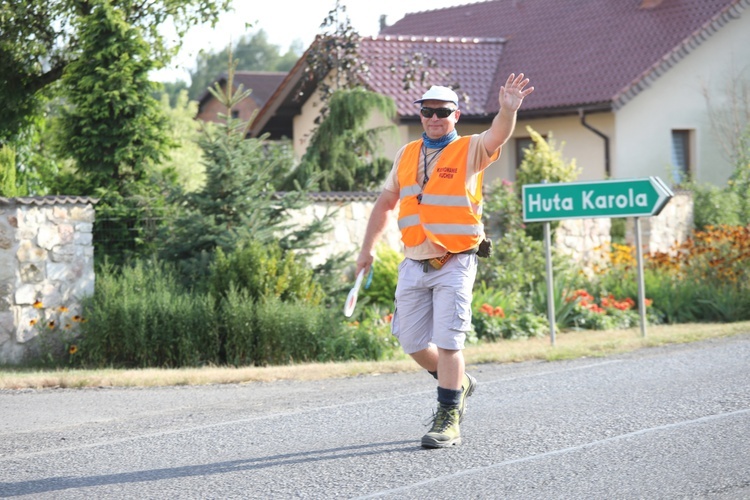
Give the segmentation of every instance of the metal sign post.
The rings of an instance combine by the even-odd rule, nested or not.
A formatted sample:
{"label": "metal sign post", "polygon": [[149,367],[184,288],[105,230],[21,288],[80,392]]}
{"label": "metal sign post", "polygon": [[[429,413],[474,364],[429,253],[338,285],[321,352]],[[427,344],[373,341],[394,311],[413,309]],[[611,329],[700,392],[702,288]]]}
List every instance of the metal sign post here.
{"label": "metal sign post", "polygon": [[640,319],[641,331],[642,337],[646,337],[645,289],[643,265],[643,256],[641,238],[641,227],[640,218],[636,217],[635,221],[636,250],[638,273],[638,303]]}
{"label": "metal sign post", "polygon": [[544,229],[545,250],[546,268],[546,274],[548,314],[548,319],[550,326],[550,331],[551,345],[555,346],[555,330],[556,326],[554,297],[553,280],[552,251],[551,253],[551,228],[550,222],[544,222]]}

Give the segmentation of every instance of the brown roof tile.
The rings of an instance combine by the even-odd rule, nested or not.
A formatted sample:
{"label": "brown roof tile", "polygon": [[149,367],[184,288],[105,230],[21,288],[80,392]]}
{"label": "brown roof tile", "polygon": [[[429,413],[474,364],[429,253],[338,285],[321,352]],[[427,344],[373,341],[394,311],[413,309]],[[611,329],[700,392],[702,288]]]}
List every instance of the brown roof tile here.
{"label": "brown roof tile", "polygon": [[[457,37],[475,37],[481,39],[505,39],[502,54],[495,67],[483,60],[480,67],[459,66],[454,70],[461,83],[483,73],[491,74],[495,78],[488,88],[497,90],[511,72],[523,72],[531,78],[536,90],[524,102],[522,111],[607,105],[620,106],[647,84],[649,78],[656,77],[677,62],[721,26],[735,18],[750,5],[750,0],[664,0],[660,2],[647,2],[650,7],[642,7],[643,0],[496,0],[410,14],[380,31],[380,37],[397,35]],[[485,110],[492,113],[497,110],[496,96],[491,91],[486,93]]]}
{"label": "brown roof tile", "polygon": [[[250,97],[256,102],[259,108],[262,108],[286,76],[286,72],[242,71],[236,71],[234,75],[234,86],[243,85],[244,90],[251,89],[252,91]],[[227,73],[222,73],[215,81],[211,83],[211,87],[217,82],[224,86],[228,77]],[[201,107],[206,100],[213,96],[207,89],[200,97],[198,101]]]}
{"label": "brown roof tile", "polygon": [[[470,39],[454,37],[405,37],[381,36],[361,40],[360,51],[364,59],[368,61],[370,73],[367,83],[371,90],[394,98],[399,116],[417,116],[417,108],[414,103],[430,85],[443,85],[450,86],[457,90],[461,100],[460,106],[464,114],[484,114],[485,101],[492,95],[496,96],[496,90],[492,87],[494,72],[485,70],[497,65],[503,51],[504,39]],[[404,77],[411,60],[420,54],[427,61],[435,61],[439,66],[435,68],[429,68],[430,74],[424,84],[417,82],[410,88],[405,88]]]}

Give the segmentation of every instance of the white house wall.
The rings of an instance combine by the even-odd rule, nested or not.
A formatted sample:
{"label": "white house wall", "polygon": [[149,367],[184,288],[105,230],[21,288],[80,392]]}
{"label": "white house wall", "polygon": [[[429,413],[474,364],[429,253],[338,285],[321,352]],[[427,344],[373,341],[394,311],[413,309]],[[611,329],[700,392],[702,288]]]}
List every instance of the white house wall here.
{"label": "white house wall", "polygon": [[[562,153],[563,160],[568,163],[574,160],[581,172],[577,180],[601,180],[606,178],[604,154],[605,148],[603,139],[582,125],[579,117],[569,116],[565,117],[518,121],[513,135],[506,145],[499,159],[488,172],[487,180],[492,181],[498,177],[512,181],[516,179],[516,167],[518,160],[516,153],[515,140],[521,138],[530,138],[527,126],[554,142],[554,148]],[[586,116],[586,123],[610,137],[610,151],[613,146],[613,117],[611,113],[599,113]]]}
{"label": "white house wall", "polygon": [[306,100],[302,106],[301,114],[296,115],[293,119],[293,148],[295,157],[300,158],[304,155],[309,145],[311,134],[315,127],[314,120],[318,116],[321,104],[318,95],[316,91],[310,98]]}
{"label": "white house wall", "polygon": [[725,89],[729,79],[741,73],[746,82],[750,76],[750,16],[744,16],[727,24],[652,83],[651,87],[641,92],[616,113],[616,143],[613,177],[624,178],[657,175],[671,183],[671,130],[692,130],[691,148],[693,173],[697,182],[724,185],[734,168],[725,157],[712,131],[702,90],[707,87],[717,104],[726,99]]}

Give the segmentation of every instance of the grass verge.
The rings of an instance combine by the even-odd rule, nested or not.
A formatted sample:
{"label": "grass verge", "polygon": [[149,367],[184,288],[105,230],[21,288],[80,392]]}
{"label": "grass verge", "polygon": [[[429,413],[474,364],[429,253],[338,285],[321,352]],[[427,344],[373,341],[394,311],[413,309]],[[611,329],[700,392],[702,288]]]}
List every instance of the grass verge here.
{"label": "grass verge", "polygon": [[[405,356],[399,360],[376,362],[317,363],[267,367],[213,367],[178,369],[110,369],[90,370],[70,369],[44,370],[9,367],[0,368],[0,389],[30,389],[108,387],[144,387],[269,382],[283,380],[309,380],[389,373],[418,371],[418,365]],[[750,321],[724,324],[691,324],[648,326],[646,338],[642,336],[639,328],[613,331],[581,331],[557,333],[555,346],[551,346],[550,337],[515,341],[503,341],[467,347],[465,352],[466,364],[523,362],[533,360],[552,361],[585,357],[602,357],[649,347],[692,342],[750,333]]]}

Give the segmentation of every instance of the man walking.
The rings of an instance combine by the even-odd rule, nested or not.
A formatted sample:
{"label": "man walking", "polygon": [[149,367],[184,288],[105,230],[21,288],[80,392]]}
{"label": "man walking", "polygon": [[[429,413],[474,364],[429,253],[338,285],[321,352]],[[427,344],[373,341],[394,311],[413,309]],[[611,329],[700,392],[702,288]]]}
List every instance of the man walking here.
{"label": "man walking", "polygon": [[421,106],[422,139],[411,142],[400,149],[381,193],[372,210],[357,263],[356,274],[372,265],[375,246],[385,230],[390,213],[399,205],[398,222],[406,257],[399,267],[392,330],[405,352],[437,379],[438,408],[431,429],[420,441],[424,448],[442,448],[461,444],[459,424],[464,414],[467,397],[471,395],[478,382],[465,371],[463,351],[466,334],[471,328],[472,291],[477,269],[477,253],[485,237],[481,219],[483,170],[500,155],[501,146],[512,136],[516,121],[516,113],[526,96],[534,90],[522,73],[516,76],[512,73],[499,91],[499,110],[489,129],[479,134],[465,137],[458,136],[455,128],[460,116],[457,93],[447,87],[433,86],[415,103]]}

